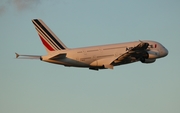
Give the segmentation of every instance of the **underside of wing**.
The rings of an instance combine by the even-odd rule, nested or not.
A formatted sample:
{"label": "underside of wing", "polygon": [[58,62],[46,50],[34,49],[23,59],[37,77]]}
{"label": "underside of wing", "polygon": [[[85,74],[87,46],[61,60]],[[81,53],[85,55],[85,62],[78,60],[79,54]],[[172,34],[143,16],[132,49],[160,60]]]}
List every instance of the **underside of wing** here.
{"label": "underside of wing", "polygon": [[123,64],[130,63],[138,61],[142,58],[146,58],[149,56],[145,53],[148,53],[146,52],[149,45],[149,43],[143,42],[141,40],[140,44],[139,44],[133,48],[129,50],[125,53],[120,56],[111,63],[114,65],[119,65]]}
{"label": "underside of wing", "polygon": [[95,61],[90,64],[92,66],[102,66],[102,68],[111,69],[113,69],[113,66],[125,64],[134,62],[138,61],[143,57],[145,57],[146,59],[147,55],[146,52],[149,45],[148,43],[144,42],[141,41],[140,44],[139,44],[133,48],[129,50],[125,53],[120,56],[116,57],[112,57],[101,59]]}

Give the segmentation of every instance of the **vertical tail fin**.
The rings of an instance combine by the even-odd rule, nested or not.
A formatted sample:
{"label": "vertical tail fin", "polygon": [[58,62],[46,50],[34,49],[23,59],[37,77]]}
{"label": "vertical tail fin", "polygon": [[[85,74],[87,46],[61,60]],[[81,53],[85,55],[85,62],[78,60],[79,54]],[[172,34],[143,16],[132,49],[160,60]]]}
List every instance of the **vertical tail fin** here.
{"label": "vertical tail fin", "polygon": [[43,44],[46,49],[47,52],[49,53],[51,51],[64,50],[68,48],[63,44],[63,43],[50,29],[41,19],[33,19],[32,21],[34,25],[36,30],[37,30],[39,36]]}

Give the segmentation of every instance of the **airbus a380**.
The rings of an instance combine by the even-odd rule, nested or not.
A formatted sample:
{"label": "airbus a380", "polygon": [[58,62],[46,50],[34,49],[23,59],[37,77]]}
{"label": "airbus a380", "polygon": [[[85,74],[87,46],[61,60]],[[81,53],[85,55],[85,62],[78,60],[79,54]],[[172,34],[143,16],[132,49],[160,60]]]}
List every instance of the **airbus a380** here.
{"label": "airbus a380", "polygon": [[57,37],[41,19],[33,19],[32,21],[43,44],[47,52],[47,55],[40,56],[30,55],[20,55],[16,53],[16,58],[32,58],[39,59],[46,62],[68,66],[87,68],[94,70],[105,69],[113,69],[114,66],[118,66],[120,65],[132,63],[140,61],[143,63],[152,63],[156,61],[156,59],[164,57],[168,55],[168,50],[161,44],[159,42],[146,40],[130,42],[113,44],[104,45],[87,47],[77,48],[69,48]]}

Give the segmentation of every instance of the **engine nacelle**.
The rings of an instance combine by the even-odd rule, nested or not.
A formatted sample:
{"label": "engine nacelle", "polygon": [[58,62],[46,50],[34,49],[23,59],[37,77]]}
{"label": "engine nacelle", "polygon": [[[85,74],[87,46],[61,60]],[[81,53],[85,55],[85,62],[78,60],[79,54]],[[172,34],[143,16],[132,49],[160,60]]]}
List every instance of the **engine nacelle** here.
{"label": "engine nacelle", "polygon": [[142,59],[141,62],[144,63],[152,63],[156,61],[156,59]]}
{"label": "engine nacelle", "polygon": [[142,63],[152,63],[156,61],[156,58],[160,57],[159,56],[159,52],[157,51],[147,51],[147,54],[146,52],[140,60]]}
{"label": "engine nacelle", "polygon": [[155,59],[159,57],[159,52],[157,51],[147,51],[148,57],[147,59]]}

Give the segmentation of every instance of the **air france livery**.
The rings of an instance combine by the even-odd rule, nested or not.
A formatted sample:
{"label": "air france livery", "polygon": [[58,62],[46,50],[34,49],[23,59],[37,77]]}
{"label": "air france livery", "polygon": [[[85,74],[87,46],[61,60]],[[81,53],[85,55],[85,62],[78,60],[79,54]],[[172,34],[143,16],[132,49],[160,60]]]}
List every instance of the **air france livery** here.
{"label": "air france livery", "polygon": [[106,69],[111,69],[115,66],[137,62],[139,61],[143,63],[152,63],[156,61],[156,59],[164,57],[168,55],[168,50],[161,44],[159,42],[147,40],[143,40],[130,42],[113,44],[94,46],[78,48],[69,48],[56,36],[44,22],[40,19],[33,19],[32,22],[33,23],[42,42],[47,52],[47,55],[38,56],[36,55],[21,55],[17,53],[16,54],[16,58],[30,58],[39,59],[46,62],[62,65],[69,67],[75,67],[88,68],[93,70]]}

